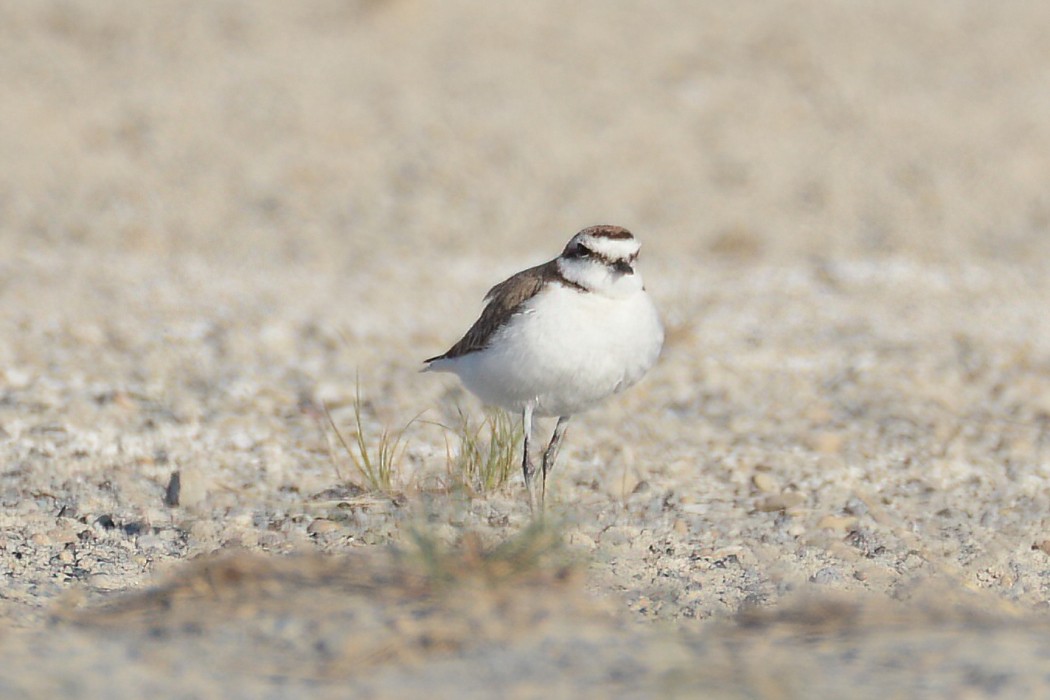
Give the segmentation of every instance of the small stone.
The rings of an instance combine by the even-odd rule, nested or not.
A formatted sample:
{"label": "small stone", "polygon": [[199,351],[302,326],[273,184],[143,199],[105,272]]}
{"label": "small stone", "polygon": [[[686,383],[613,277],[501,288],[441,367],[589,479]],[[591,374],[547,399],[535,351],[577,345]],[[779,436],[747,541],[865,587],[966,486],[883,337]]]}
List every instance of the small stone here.
{"label": "small stone", "polygon": [[774,478],[767,473],[763,472],[758,472],[753,475],[751,480],[753,485],[758,491],[766,493],[773,493],[779,490],[779,486]]}
{"label": "small stone", "polygon": [[116,528],[116,524],[111,515],[105,514],[100,516],[95,520],[95,524],[105,530],[112,530]]}
{"label": "small stone", "polygon": [[129,536],[137,536],[148,532],[152,529],[149,524],[141,521],[134,521],[123,525],[123,531]]}
{"label": "small stone", "polygon": [[811,449],[822,454],[835,454],[840,452],[844,443],[844,439],[841,433],[823,431],[819,431],[808,437],[807,441]]}
{"label": "small stone", "polygon": [[32,380],[32,375],[27,371],[20,368],[9,367],[4,370],[5,381],[4,384],[11,389],[22,389],[28,386]]}
{"label": "small stone", "polygon": [[119,575],[101,573],[97,573],[91,575],[88,579],[88,584],[94,589],[100,591],[117,591],[127,588],[127,583],[124,577]]}
{"label": "small stone", "polygon": [[59,553],[58,557],[61,562],[65,564],[69,564],[73,563],[75,559],[74,555],[72,551],[68,549],[64,549]]}
{"label": "small stone", "polygon": [[183,465],[181,469],[177,472],[179,476],[179,501],[178,505],[183,508],[192,509],[199,507],[208,496],[210,481],[204,472],[198,467]]}
{"label": "small stone", "polygon": [[868,566],[862,571],[858,570],[854,575],[857,580],[864,581],[872,588],[880,588],[887,589],[895,585],[901,579],[901,574],[893,568],[880,566]]}
{"label": "small stone", "polygon": [[46,535],[42,533],[36,532],[29,538],[31,543],[39,547],[44,547],[49,546],[52,542],[50,538]]}
{"label": "small stone", "polygon": [[224,542],[225,546],[238,546],[246,548],[255,548],[258,544],[258,533],[253,530],[243,530],[239,531],[231,529],[227,531]]}
{"label": "small stone", "polygon": [[747,553],[743,546],[736,545],[732,545],[713,551],[705,557],[715,562],[731,560],[738,563]]}
{"label": "small stone", "polygon": [[838,582],[842,577],[836,568],[829,567],[825,567],[814,573],[810,578],[810,582],[822,585]]}
{"label": "small stone", "polygon": [[599,539],[602,545],[615,546],[629,544],[636,536],[635,532],[623,526],[615,526],[609,528],[602,532]]}
{"label": "small stone", "polygon": [[243,431],[239,431],[232,435],[229,442],[234,449],[241,451],[249,451],[255,446],[256,442],[251,435]]}
{"label": "small stone", "polygon": [[139,550],[161,549],[164,548],[164,541],[159,536],[152,534],[144,534],[136,538],[136,544]]}
{"label": "small stone", "polygon": [[838,530],[847,530],[855,526],[858,522],[858,518],[851,515],[840,515],[826,514],[817,522],[817,527],[821,529]]}
{"label": "small stone", "polygon": [[190,526],[190,538],[195,541],[207,543],[216,542],[219,540],[221,533],[221,528],[220,524],[212,520],[204,519],[200,519],[193,522]]}
{"label": "small stone", "polygon": [[181,487],[181,473],[176,470],[171,473],[165,490],[164,503],[170,507],[177,507],[180,501]]}
{"label": "small stone", "polygon": [[49,530],[46,534],[47,538],[53,543],[62,544],[67,544],[75,542],[79,539],[78,534],[71,528],[60,527]]}
{"label": "small stone", "polygon": [[865,516],[868,512],[868,506],[864,501],[856,497],[851,497],[847,502],[844,508],[844,511],[849,514],[857,516]]}
{"label": "small stone", "polygon": [[803,412],[804,416],[813,423],[818,424],[828,422],[833,417],[830,407],[825,403],[815,403]]}
{"label": "small stone", "polygon": [[1031,549],[1041,551],[1045,554],[1050,555],[1050,539],[1046,540],[1042,540],[1037,542],[1032,545]]}
{"label": "small stone", "polygon": [[343,528],[338,523],[328,519],[318,518],[313,520],[307,528],[307,533],[313,537],[321,536],[336,532]]}
{"label": "small stone", "polygon": [[758,504],[757,509],[761,512],[768,512],[783,511],[800,505],[806,501],[806,495],[800,492],[790,491],[779,494],[775,494],[767,497]]}
{"label": "small stone", "polygon": [[593,538],[586,534],[581,532],[574,532],[570,534],[569,539],[570,544],[581,547],[588,550],[593,550],[597,546]]}

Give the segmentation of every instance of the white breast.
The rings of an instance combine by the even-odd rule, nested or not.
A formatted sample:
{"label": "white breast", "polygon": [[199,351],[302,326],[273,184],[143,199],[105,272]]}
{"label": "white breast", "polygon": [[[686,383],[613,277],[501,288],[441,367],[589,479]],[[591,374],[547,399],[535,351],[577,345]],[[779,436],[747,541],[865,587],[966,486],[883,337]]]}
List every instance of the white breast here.
{"label": "white breast", "polygon": [[536,415],[569,415],[588,409],[603,399],[636,383],[657,360],[663,341],[663,329],[654,306],[638,280],[636,288],[623,296],[584,292],[554,283],[528,301],[521,312],[509,321],[493,338],[487,349],[458,358],[449,369],[457,373],[468,388],[486,402],[520,410],[527,402],[534,402]]}

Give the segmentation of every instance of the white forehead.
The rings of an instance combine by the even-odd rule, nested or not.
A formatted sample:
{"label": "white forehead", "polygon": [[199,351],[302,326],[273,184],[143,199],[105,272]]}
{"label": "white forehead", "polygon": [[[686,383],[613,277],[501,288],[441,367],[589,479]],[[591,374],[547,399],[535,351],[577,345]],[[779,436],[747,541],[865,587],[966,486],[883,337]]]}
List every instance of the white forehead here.
{"label": "white forehead", "polygon": [[574,236],[573,242],[584,246],[602,257],[612,260],[624,260],[636,257],[640,249],[640,244],[634,237],[622,238],[612,238],[604,236],[597,236],[587,232],[581,232]]}

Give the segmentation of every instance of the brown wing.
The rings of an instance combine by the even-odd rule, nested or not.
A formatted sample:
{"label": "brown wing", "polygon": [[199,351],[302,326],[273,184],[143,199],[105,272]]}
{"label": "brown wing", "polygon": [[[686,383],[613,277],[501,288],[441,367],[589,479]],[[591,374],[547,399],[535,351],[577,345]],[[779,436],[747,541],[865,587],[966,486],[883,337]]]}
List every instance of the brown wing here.
{"label": "brown wing", "polygon": [[537,294],[542,288],[545,282],[553,278],[561,279],[556,263],[552,261],[520,272],[491,288],[485,297],[487,303],[478,319],[461,339],[444,354],[424,360],[428,363],[435,360],[454,358],[486,348],[493,334],[513,316],[523,304]]}

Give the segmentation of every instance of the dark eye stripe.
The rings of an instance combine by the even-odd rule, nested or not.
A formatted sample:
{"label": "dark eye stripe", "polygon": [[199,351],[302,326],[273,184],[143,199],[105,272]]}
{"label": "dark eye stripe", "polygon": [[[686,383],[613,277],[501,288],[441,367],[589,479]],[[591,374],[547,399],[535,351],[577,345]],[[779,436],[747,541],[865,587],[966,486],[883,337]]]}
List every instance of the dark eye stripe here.
{"label": "dark eye stripe", "polygon": [[589,259],[600,263],[619,272],[627,274],[634,274],[633,265],[638,257],[637,252],[625,259],[615,260],[605,256],[582,245],[578,245],[563,254],[565,258],[572,259]]}

